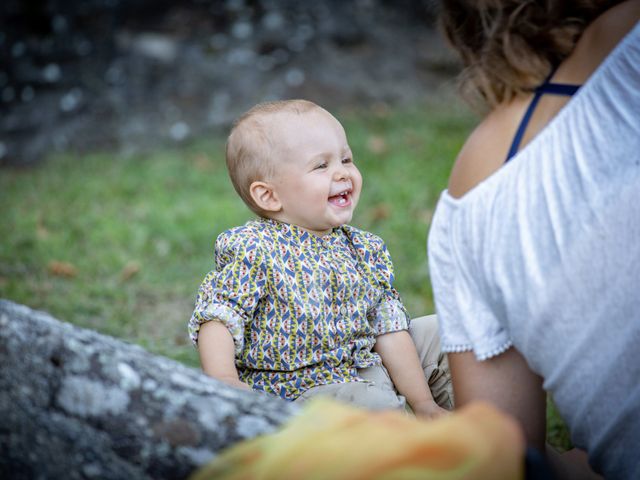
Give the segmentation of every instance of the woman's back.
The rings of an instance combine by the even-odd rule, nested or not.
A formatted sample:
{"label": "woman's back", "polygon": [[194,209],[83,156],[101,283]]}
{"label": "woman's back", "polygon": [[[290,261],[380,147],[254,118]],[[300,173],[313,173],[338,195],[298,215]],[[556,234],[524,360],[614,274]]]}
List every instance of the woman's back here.
{"label": "woman's back", "polygon": [[595,465],[613,478],[640,478],[640,462],[636,453],[640,440],[640,417],[636,414],[640,401],[640,356],[637,346],[640,341],[640,217],[640,87],[640,25],[635,27],[563,110],[510,163],[458,198],[444,192],[432,223],[429,242],[429,258],[444,351],[457,352],[472,350],[479,360],[491,358],[514,346],[524,356],[530,368],[544,379],[544,388],[552,393],[576,445],[586,449]]}

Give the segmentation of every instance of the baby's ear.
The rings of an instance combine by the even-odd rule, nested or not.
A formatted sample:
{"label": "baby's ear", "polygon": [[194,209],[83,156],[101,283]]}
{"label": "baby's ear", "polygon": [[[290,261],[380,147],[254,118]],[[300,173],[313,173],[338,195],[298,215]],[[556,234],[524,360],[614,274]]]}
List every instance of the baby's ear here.
{"label": "baby's ear", "polygon": [[269,212],[276,212],[280,211],[282,207],[277,195],[272,185],[268,183],[260,181],[255,181],[250,186],[250,193],[253,200],[260,209]]}

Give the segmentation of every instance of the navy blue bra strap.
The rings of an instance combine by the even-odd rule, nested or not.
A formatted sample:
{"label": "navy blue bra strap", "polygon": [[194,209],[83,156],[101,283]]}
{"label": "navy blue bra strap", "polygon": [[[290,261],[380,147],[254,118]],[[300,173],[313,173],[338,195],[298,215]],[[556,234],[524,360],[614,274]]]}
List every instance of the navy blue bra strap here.
{"label": "navy blue bra strap", "polygon": [[534,96],[529,105],[519,125],[509,150],[506,158],[505,163],[509,161],[518,151],[521,142],[525,132],[526,128],[538,102],[543,93],[537,89],[536,90]]}
{"label": "navy blue bra strap", "polygon": [[580,85],[565,84],[557,83],[546,83],[537,88],[541,93],[545,93],[559,95],[571,96],[575,94],[579,89]]}
{"label": "navy blue bra strap", "polygon": [[531,117],[540,99],[543,94],[550,94],[571,96],[576,93],[580,86],[567,84],[553,83],[549,82],[555,71],[555,67],[549,74],[543,83],[535,89],[534,95],[519,125],[507,155],[505,163],[509,161],[518,151],[521,142]]}

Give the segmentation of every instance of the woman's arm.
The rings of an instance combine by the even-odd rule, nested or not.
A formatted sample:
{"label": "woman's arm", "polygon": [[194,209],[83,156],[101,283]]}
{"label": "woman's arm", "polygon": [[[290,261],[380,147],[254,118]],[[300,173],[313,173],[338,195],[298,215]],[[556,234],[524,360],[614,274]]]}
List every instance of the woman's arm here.
{"label": "woman's arm", "polygon": [[448,356],[457,408],[475,400],[487,401],[515,418],[522,427],[528,445],[533,446],[541,452],[545,451],[546,421],[546,394],[542,387],[542,379],[531,370],[520,353],[513,347],[502,354],[481,362],[477,361],[473,352],[449,353]]}
{"label": "woman's arm", "polygon": [[457,408],[475,400],[488,401],[516,419],[523,429],[527,443],[542,452],[546,452],[549,462],[559,478],[568,479],[596,479],[601,478],[590,469],[585,453],[575,449],[563,454],[556,452],[550,447],[545,448],[546,428],[546,393],[542,387],[542,379],[531,370],[520,353],[511,347],[505,353],[481,362],[477,361],[472,352],[456,353],[448,354]]}
{"label": "woman's arm", "polygon": [[239,379],[237,369],[235,365],[235,348],[233,338],[231,334],[225,325],[218,321],[209,321],[201,325],[198,337],[198,347],[201,363],[203,370],[206,374],[232,386],[244,389],[251,389],[251,387]]}
{"label": "woman's arm", "polygon": [[436,404],[431,393],[414,344],[408,331],[404,330],[379,335],[376,339],[374,349],[380,356],[384,365],[387,370],[392,381],[398,392],[406,398],[409,405],[417,416],[429,418],[434,418],[449,412]]}

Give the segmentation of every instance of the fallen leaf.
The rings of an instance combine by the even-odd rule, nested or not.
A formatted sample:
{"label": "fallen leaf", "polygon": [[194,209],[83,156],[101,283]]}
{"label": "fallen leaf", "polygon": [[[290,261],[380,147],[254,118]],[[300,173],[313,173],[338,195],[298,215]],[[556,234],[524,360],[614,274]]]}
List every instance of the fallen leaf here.
{"label": "fallen leaf", "polygon": [[77,268],[71,263],[53,260],[49,262],[48,267],[49,273],[55,276],[67,278],[72,278],[76,276],[78,272]]}
{"label": "fallen leaf", "polygon": [[140,270],[140,265],[136,262],[128,262],[122,270],[120,276],[122,282],[126,281],[130,279],[137,274]]}

